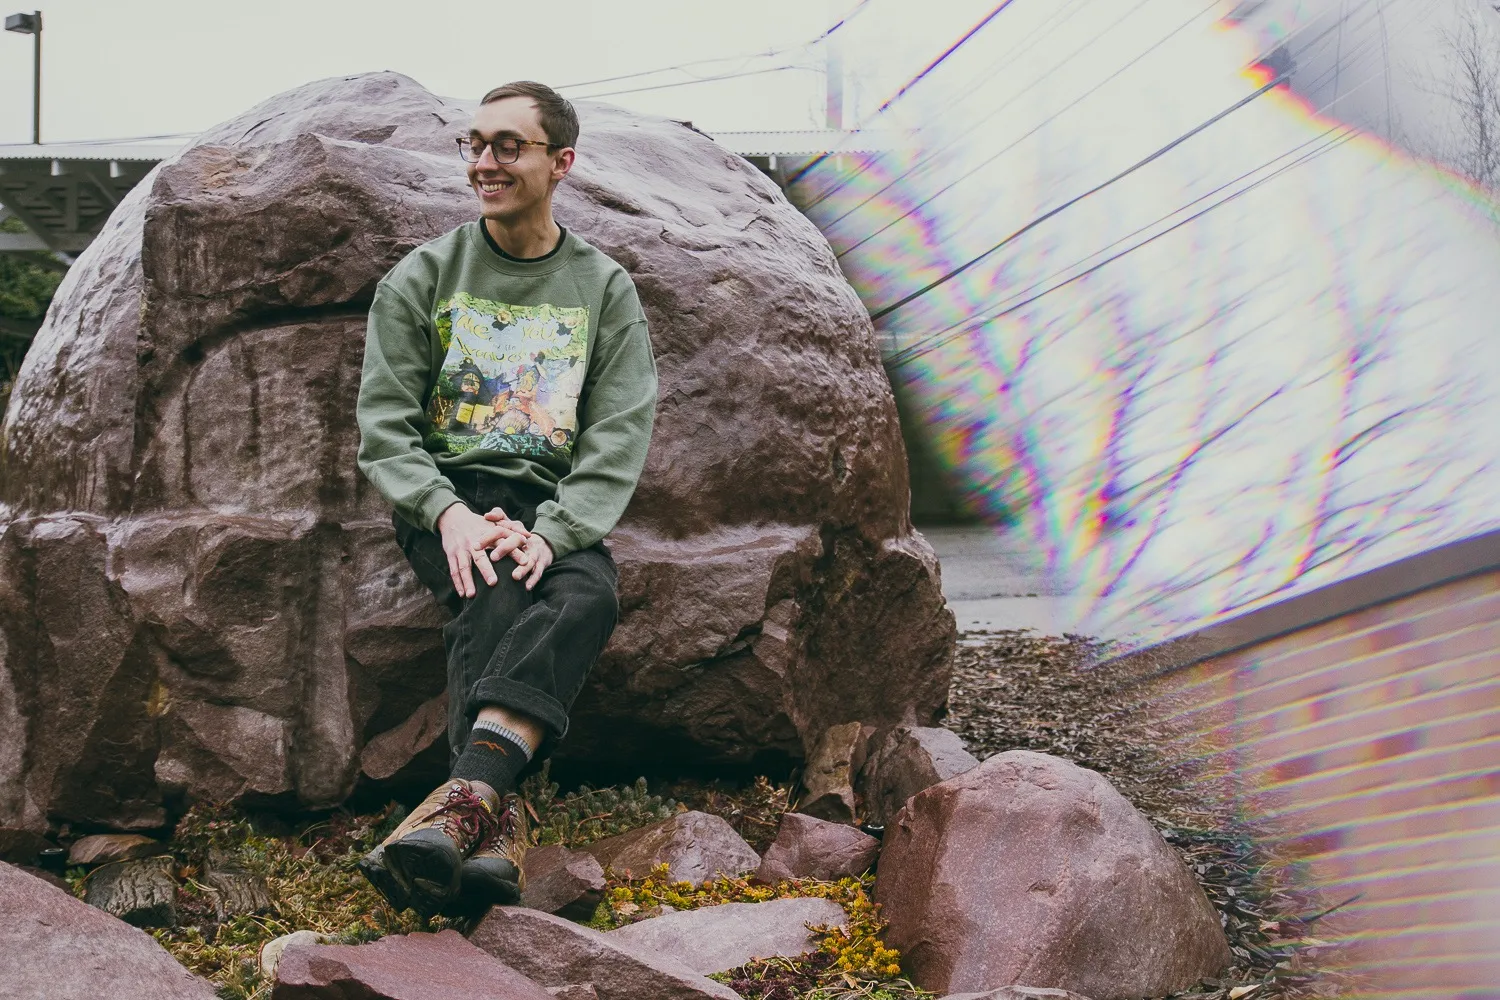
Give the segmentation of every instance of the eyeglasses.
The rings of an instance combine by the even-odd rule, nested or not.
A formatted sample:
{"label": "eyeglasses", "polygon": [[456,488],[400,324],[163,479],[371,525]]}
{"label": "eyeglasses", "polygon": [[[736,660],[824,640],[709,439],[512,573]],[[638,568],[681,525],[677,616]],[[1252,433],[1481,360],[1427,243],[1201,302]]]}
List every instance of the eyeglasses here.
{"label": "eyeglasses", "polygon": [[482,157],[486,148],[490,148],[496,162],[503,165],[517,162],[523,146],[538,146],[550,149],[557,148],[555,144],[506,136],[498,137],[492,140],[486,140],[476,135],[457,137],[460,154],[466,162],[477,163]]}

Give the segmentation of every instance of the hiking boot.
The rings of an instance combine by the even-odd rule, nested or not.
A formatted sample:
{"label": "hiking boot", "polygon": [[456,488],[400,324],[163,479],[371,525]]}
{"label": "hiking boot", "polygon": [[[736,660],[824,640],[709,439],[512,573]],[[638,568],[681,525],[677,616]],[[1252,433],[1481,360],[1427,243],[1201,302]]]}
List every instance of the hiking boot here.
{"label": "hiking boot", "polygon": [[395,906],[399,902],[391,896],[406,894],[402,902],[427,916],[437,913],[460,891],[462,862],[476,847],[493,838],[499,828],[494,807],[471,788],[465,779],[452,779],[429,795],[361,864],[361,870]]}
{"label": "hiking boot", "polygon": [[521,863],[530,840],[524,805],[516,794],[512,793],[503,799],[494,834],[477,848],[461,867],[461,883],[460,896],[466,909],[482,911],[493,905],[510,905],[518,902],[525,883]]}
{"label": "hiking boot", "polygon": [[359,860],[357,866],[360,871],[382,895],[395,911],[399,913],[411,905],[411,893],[386,866],[384,856],[385,845],[382,843]]}

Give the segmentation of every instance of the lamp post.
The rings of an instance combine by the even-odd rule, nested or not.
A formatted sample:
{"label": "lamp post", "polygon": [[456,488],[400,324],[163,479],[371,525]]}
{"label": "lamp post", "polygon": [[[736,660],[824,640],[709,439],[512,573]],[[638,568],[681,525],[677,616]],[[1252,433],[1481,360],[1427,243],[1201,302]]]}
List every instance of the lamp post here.
{"label": "lamp post", "polygon": [[41,49],[42,15],[40,11],[35,11],[29,14],[19,13],[7,16],[4,23],[5,30],[20,33],[33,35],[34,41],[33,144],[40,144],[41,140],[40,126],[41,108]]}

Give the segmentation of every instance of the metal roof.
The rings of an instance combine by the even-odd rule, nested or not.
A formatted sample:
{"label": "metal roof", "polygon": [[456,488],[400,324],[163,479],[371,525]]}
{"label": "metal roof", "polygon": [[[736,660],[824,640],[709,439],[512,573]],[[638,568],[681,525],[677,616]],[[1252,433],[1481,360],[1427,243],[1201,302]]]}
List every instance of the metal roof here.
{"label": "metal roof", "polygon": [[182,143],[136,142],[102,143],[0,144],[0,162],[8,160],[41,161],[97,161],[158,162],[174,154],[183,147]]}

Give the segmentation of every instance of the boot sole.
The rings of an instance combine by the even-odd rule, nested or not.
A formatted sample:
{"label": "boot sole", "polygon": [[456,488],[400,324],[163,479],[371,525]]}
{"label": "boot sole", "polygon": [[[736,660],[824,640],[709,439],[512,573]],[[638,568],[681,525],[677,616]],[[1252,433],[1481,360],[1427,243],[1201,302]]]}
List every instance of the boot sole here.
{"label": "boot sole", "polygon": [[420,830],[386,846],[384,857],[386,866],[398,880],[411,888],[410,905],[428,917],[439,912],[460,892],[462,857],[450,838],[435,830]]}
{"label": "boot sole", "polygon": [[410,892],[394,873],[389,870],[384,862],[384,848],[378,848],[361,858],[357,864],[358,869],[385,899],[391,907],[399,913],[411,905]]}
{"label": "boot sole", "polygon": [[495,862],[468,860],[461,866],[461,895],[466,901],[473,900],[473,905],[487,908],[493,905],[513,905],[520,901],[521,893],[519,869],[509,861]]}

